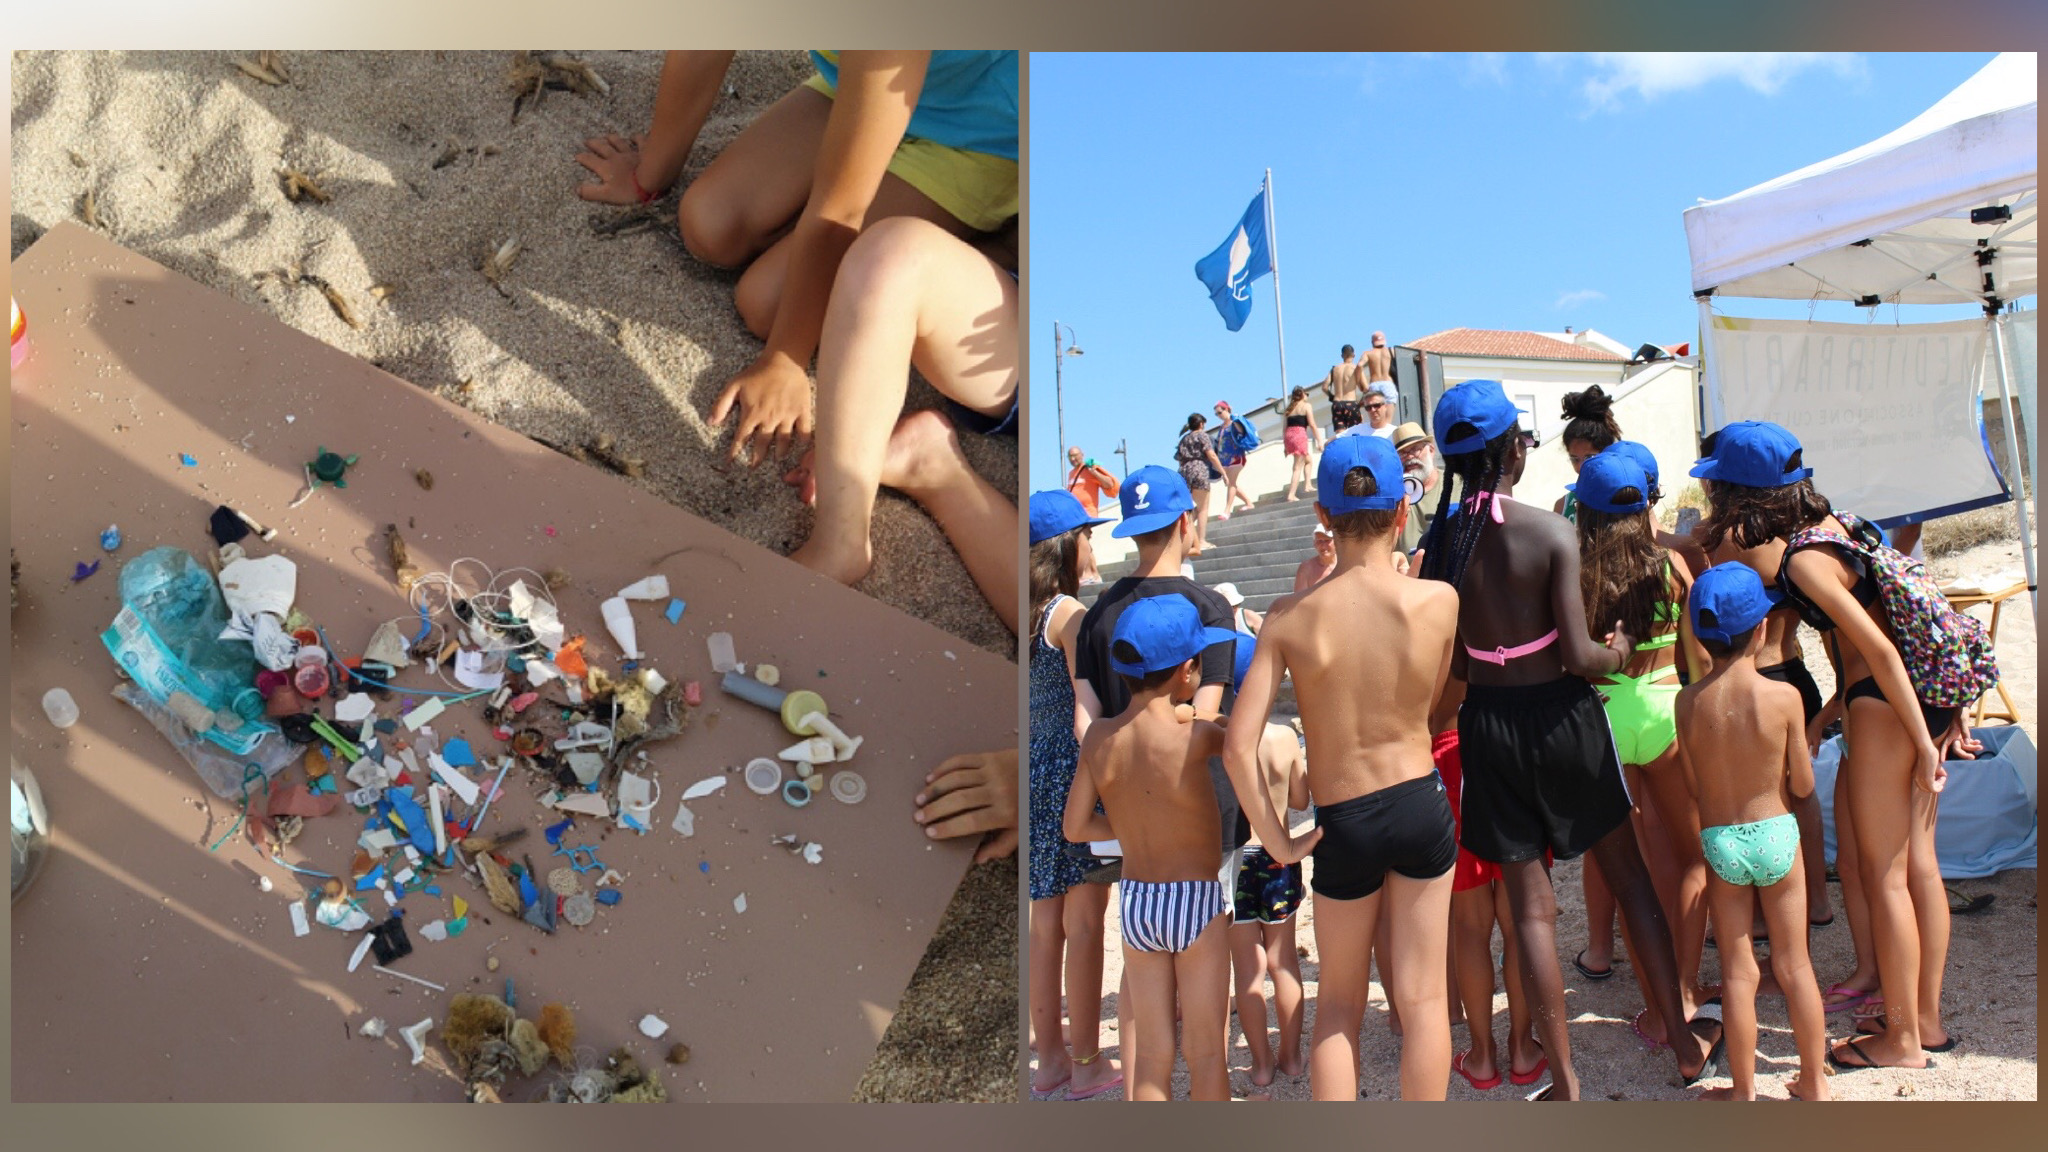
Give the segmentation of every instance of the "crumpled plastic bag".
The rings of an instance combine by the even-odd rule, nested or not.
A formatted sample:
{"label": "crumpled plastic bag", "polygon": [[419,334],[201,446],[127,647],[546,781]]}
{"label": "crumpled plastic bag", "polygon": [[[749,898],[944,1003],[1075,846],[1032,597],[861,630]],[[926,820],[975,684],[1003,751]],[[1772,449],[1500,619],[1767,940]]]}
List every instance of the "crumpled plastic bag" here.
{"label": "crumpled plastic bag", "polygon": [[[250,791],[262,791],[261,779],[272,777],[304,753],[273,727],[252,744],[250,753],[232,756],[207,738],[195,733],[165,705],[153,700],[139,684],[124,681],[114,689],[112,696],[136,708],[181,754],[212,792],[228,800],[242,800],[245,780]],[[252,767],[260,773],[260,778],[249,771]]]}
{"label": "crumpled plastic bag", "polygon": [[204,738],[236,757],[248,756],[265,736],[278,734],[277,727],[263,722],[265,701],[253,685],[257,667],[253,651],[219,638],[232,619],[215,578],[188,551],[164,546],[140,555],[122,568],[120,580],[122,607],[100,639],[123,670],[156,704],[166,704],[172,693],[183,691],[212,712],[231,711],[248,722],[233,730],[219,726],[205,733]]}

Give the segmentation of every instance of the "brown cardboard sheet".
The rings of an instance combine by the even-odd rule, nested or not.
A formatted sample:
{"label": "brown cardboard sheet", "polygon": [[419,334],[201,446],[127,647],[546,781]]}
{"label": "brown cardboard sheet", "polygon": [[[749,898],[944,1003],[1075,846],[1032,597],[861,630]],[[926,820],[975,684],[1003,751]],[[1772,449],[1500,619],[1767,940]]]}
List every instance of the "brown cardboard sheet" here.
{"label": "brown cardboard sheet", "polygon": [[[650,751],[661,796],[644,837],[583,816],[568,837],[625,875],[622,902],[552,936],[493,910],[481,888],[457,872],[404,901],[414,952],[393,968],[458,990],[499,994],[510,978],[523,1016],[557,1000],[574,1008],[585,1063],[623,1045],[661,1072],[674,1100],[839,1101],[852,1093],[969,859],[969,844],[933,844],[910,818],[926,773],[949,755],[1016,744],[1016,667],[595,470],[562,457],[76,227],[55,227],[13,265],[13,290],[29,319],[30,358],[13,374],[12,538],[22,565],[22,603],[13,615],[13,753],[37,774],[55,825],[51,862],[13,912],[13,1097],[19,1101],[453,1101],[463,1090],[433,1032],[427,1063],[413,1067],[397,1029],[443,1013],[448,996],[347,962],[357,936],[318,926],[295,938],[287,907],[311,882],[278,867],[239,833],[209,852],[236,817],[138,714],[109,695],[119,678],[98,637],[118,609],[119,566],[160,544],[208,555],[207,516],[224,502],[279,530],[273,546],[247,540],[252,556],[281,551],[299,564],[298,601],[346,656],[359,654],[377,625],[408,612],[384,554],[384,526],[397,523],[419,568],[433,572],[470,557],[493,569],[567,570],[560,611],[596,665],[615,671],[621,660],[597,604],[638,578],[661,572],[688,610],[672,625],[657,604],[634,604],[640,647],[669,680],[703,682],[704,700],[685,735]],[[734,769],[795,742],[771,714],[719,692],[704,640],[716,630],[732,633],[742,662],[777,664],[788,686],[820,691],[841,728],[866,740],[854,763],[870,790],[856,807],[820,796],[801,810],[748,791]],[[542,838],[541,782],[514,768],[482,831],[531,828],[522,846],[543,875],[566,863]],[[326,872],[346,871],[364,820],[346,806],[309,821],[285,859]],[[305,465],[321,447],[361,457],[344,490],[324,486],[295,510]],[[452,708],[434,727],[493,756],[500,750],[474,702]],[[688,785],[727,771],[724,791],[692,802],[697,832],[686,840],[668,826]],[[450,915],[455,894],[471,903],[469,931],[440,944],[422,939],[420,925]],[[62,732],[43,717],[41,694],[60,685],[76,698],[82,719]],[[770,840],[786,833],[824,846],[815,867]],[[559,1068],[510,1083],[507,1099],[533,1099]],[[102,553],[97,535],[116,522],[125,539],[117,554]],[[658,1042],[636,1031],[647,1013],[671,1026]],[[399,685],[445,688],[415,665]],[[372,1016],[390,1026],[380,1041],[353,1031]],[[678,1040],[693,1052],[682,1067],[661,1062]],[[99,573],[73,584],[74,564],[97,559]],[[303,781],[296,763],[276,783]]]}

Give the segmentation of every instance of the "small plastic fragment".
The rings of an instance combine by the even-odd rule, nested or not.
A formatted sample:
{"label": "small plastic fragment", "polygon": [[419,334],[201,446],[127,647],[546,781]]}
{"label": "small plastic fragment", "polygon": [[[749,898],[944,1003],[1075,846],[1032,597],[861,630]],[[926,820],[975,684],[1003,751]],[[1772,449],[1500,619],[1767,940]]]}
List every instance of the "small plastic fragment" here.
{"label": "small plastic fragment", "polygon": [[761,683],[770,687],[778,686],[780,679],[780,671],[777,666],[768,664],[761,664],[756,666],[754,673],[755,678]]}
{"label": "small plastic fragment", "polygon": [[783,799],[792,807],[802,807],[807,805],[813,796],[807,781],[801,778],[794,778],[785,782],[782,788]]}
{"label": "small plastic fragment", "polygon": [[715,632],[708,637],[707,644],[714,672],[721,674],[731,671],[737,664],[736,652],[731,634],[724,632]]}
{"label": "small plastic fragment", "polygon": [[404,716],[403,720],[409,731],[417,732],[445,711],[445,706],[439,697],[429,699],[419,707]]}
{"label": "small plastic fragment", "polygon": [[724,788],[728,779],[723,775],[719,775],[705,778],[693,784],[685,790],[681,798],[686,801],[707,796],[719,791]]}
{"label": "small plastic fragment", "polygon": [[432,942],[443,942],[449,937],[447,922],[439,919],[421,925],[419,932],[422,937]]}
{"label": "small plastic fragment", "polygon": [[829,785],[829,790],[835,799],[848,804],[857,804],[866,798],[867,787],[863,777],[851,771],[841,771],[832,776]]}
{"label": "small plastic fragment", "polygon": [[668,1031],[669,1025],[658,1017],[648,1013],[641,1020],[638,1026],[643,1035],[651,1039],[658,1039]]}
{"label": "small plastic fragment", "polygon": [[477,763],[473,750],[465,739],[455,738],[447,742],[440,753],[448,764],[457,767],[471,767]]}
{"label": "small plastic fragment", "polygon": [[743,774],[746,785],[752,791],[760,795],[771,795],[781,787],[784,771],[778,762],[764,757],[755,759],[748,763]]}
{"label": "small plastic fragment", "polygon": [[194,456],[188,453],[181,453],[179,458],[182,465],[188,467],[193,467],[197,465],[198,461]]}
{"label": "small plastic fragment", "polygon": [[552,846],[558,846],[564,834],[573,827],[573,819],[565,819],[544,829],[544,835],[548,843]]}
{"label": "small plastic fragment", "polygon": [[68,691],[61,687],[54,687],[47,691],[42,698],[42,706],[49,721],[58,729],[67,729],[75,724],[79,718],[79,712],[75,701]]}
{"label": "small plastic fragment", "polygon": [[372,946],[375,937],[365,934],[351,956],[348,965],[348,971],[353,972],[359,967],[361,962]]}
{"label": "small plastic fragment", "polygon": [[357,1034],[365,1038],[376,1039],[382,1038],[386,1033],[386,1022],[380,1017],[373,1017],[358,1027]]}
{"label": "small plastic fragment", "polygon": [[594,919],[595,905],[590,894],[579,892],[566,898],[561,903],[561,917],[573,925],[579,927],[587,925]]}
{"label": "small plastic fragment", "polygon": [[598,904],[609,906],[618,904],[622,898],[622,893],[614,888],[607,888],[597,891],[595,899]]}
{"label": "small plastic fragment", "polygon": [[747,903],[745,894],[741,893],[734,898],[733,906],[736,913],[742,914],[746,911]]}
{"label": "small plastic fragment", "polygon": [[677,813],[672,822],[671,829],[686,838],[694,835],[694,813],[685,805],[679,804]]}
{"label": "small plastic fragment", "polygon": [[684,684],[684,699],[686,704],[692,707],[701,706],[703,699],[703,692],[701,682],[693,680]]}
{"label": "small plastic fragment", "polygon": [[816,865],[821,864],[822,854],[822,846],[815,842],[810,842],[803,845],[802,855],[807,864]]}
{"label": "small plastic fragment", "polygon": [[828,763],[832,762],[836,754],[831,741],[823,737],[811,737],[781,751],[778,755],[780,759],[807,764]]}
{"label": "small plastic fragment", "polygon": [[105,551],[112,552],[120,548],[122,541],[122,536],[117,525],[110,524],[100,535],[99,540],[101,546]]}
{"label": "small plastic fragment", "polygon": [[302,937],[310,934],[310,926],[304,902],[295,901],[288,906],[293,930],[295,937]]}
{"label": "small plastic fragment", "polygon": [[628,601],[623,597],[614,597],[600,603],[600,612],[609,632],[618,644],[623,655],[630,660],[641,659],[642,655],[637,646],[637,632]]}
{"label": "small plastic fragment", "polygon": [[627,600],[656,601],[669,598],[670,591],[666,575],[657,574],[642,579],[620,590],[618,596]]}
{"label": "small plastic fragment", "polygon": [[95,574],[101,564],[97,559],[88,564],[83,562],[78,562],[71,578],[72,582],[79,582]]}
{"label": "small plastic fragment", "polygon": [[401,1030],[400,1035],[405,1041],[412,1054],[412,1065],[419,1065],[425,1058],[424,1038],[434,1025],[434,1020],[430,1017]]}
{"label": "small plastic fragment", "polygon": [[671,599],[664,613],[667,620],[672,624],[678,623],[682,617],[686,608],[685,602],[679,599]]}
{"label": "small plastic fragment", "polygon": [[375,712],[376,700],[367,693],[357,692],[337,702],[334,709],[334,716],[336,720],[348,723],[360,723]]}

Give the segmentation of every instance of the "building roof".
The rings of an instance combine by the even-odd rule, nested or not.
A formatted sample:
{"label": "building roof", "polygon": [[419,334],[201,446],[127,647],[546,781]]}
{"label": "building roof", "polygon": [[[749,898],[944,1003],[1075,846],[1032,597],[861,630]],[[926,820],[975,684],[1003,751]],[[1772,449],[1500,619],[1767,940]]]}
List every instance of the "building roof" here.
{"label": "building roof", "polygon": [[1568,342],[1534,332],[1455,328],[1407,342],[1406,347],[1437,354],[1485,358],[1558,360],[1621,363],[1626,358],[1605,349]]}

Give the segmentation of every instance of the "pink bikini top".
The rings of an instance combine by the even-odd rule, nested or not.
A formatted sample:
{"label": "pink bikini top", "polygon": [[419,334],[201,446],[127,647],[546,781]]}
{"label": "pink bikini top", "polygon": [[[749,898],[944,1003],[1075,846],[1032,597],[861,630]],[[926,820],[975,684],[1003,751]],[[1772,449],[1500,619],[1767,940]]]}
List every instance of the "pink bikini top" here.
{"label": "pink bikini top", "polygon": [[[1511,648],[1500,647],[1490,650],[1480,650],[1467,645],[1465,649],[1471,658],[1498,665],[1504,665],[1508,660],[1535,653],[1547,647],[1558,639],[1559,633],[1554,627],[1549,633],[1534,641]],[[1491,498],[1491,514],[1495,523],[1504,523],[1501,503],[1512,501],[1514,497],[1494,492],[1482,491],[1462,503],[1466,509],[1474,509]]]}

